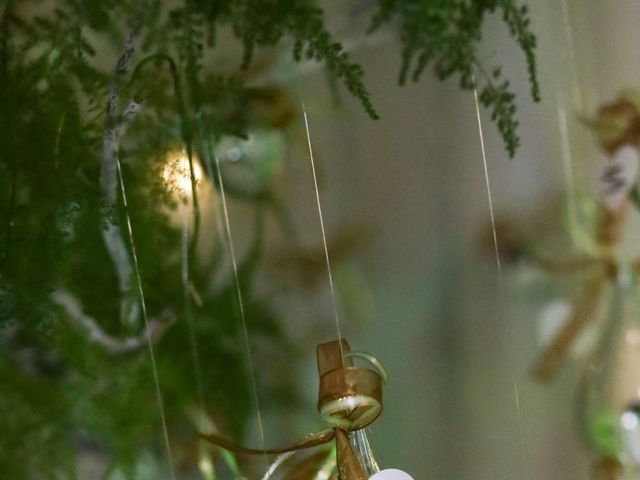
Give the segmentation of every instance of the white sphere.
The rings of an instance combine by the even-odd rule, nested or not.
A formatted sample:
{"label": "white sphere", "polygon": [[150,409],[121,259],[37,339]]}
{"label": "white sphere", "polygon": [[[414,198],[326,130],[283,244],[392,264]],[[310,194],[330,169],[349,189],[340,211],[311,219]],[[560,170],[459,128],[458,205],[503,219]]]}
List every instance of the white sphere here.
{"label": "white sphere", "polygon": [[396,469],[386,469],[372,476],[369,480],[415,480],[408,474],[400,470]]}

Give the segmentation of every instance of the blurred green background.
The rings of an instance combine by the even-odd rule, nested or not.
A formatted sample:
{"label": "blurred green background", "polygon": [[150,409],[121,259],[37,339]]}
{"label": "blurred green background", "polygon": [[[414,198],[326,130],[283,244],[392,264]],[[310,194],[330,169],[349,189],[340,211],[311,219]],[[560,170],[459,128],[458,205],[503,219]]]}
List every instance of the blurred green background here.
{"label": "blurred green background", "polygon": [[[566,197],[573,191],[589,195],[601,155],[582,120],[621,90],[637,84],[640,61],[636,51],[639,10],[633,1],[530,1],[531,22],[538,39],[537,57],[543,102],[531,103],[525,60],[498,16],[486,20],[480,58],[501,63],[517,94],[522,148],[510,160],[487,112],[481,112],[488,171],[498,231],[502,278],[493,251],[486,180],[473,93],[460,90],[455,81],[441,82],[429,75],[400,89],[396,82],[400,60],[398,39],[386,29],[366,39],[352,32],[363,31],[372,2],[322,1],[328,27],[366,71],[365,82],[381,120],[371,121],[356,100],[328,80],[325,70],[308,61],[296,68],[275,49],[262,52],[245,81],[257,91],[222,103],[221,113],[248,128],[250,136],[244,141],[228,135],[215,146],[229,198],[229,224],[241,267],[260,413],[254,403],[237,309],[222,205],[204,161],[196,151],[202,217],[194,276],[196,294],[190,293],[200,365],[189,379],[172,363],[187,362],[190,334],[184,321],[173,327],[156,343],[160,385],[168,408],[176,458],[193,468],[188,478],[197,478],[198,447],[193,411],[172,409],[192,398],[197,405],[196,377],[203,377],[210,417],[227,435],[255,446],[259,443],[258,415],[263,422],[265,445],[282,445],[317,429],[315,345],[337,336],[322,246],[322,239],[300,99],[306,106],[340,317],[340,330],[354,348],[374,354],[389,371],[384,414],[370,429],[370,439],[380,466],[404,469],[417,479],[588,479],[590,464],[575,417],[575,390],[580,374],[580,364],[568,362],[551,386],[536,385],[528,375],[541,346],[541,313],[552,301],[569,297],[576,285],[554,279],[509,254],[523,244],[549,243],[551,252],[561,257],[569,244],[566,226]],[[86,352],[68,358],[80,379],[30,369],[37,355],[5,325],[3,341],[7,355],[0,386],[0,449],[21,454],[2,457],[7,479],[42,454],[50,425],[77,455],[73,468],[80,479],[119,478],[119,470],[105,471],[114,449],[130,460],[134,478],[166,478],[160,427],[146,349],[125,358],[136,366]],[[167,157],[178,156],[178,173],[153,170],[159,188],[171,187],[155,199],[169,221],[165,237],[144,211],[152,206],[131,193],[133,231],[141,230],[141,269],[152,308],[168,297],[182,306],[180,251],[182,216],[191,212],[192,202],[178,197],[190,192],[185,154],[171,150],[181,139],[178,124],[156,117],[158,124],[172,124],[172,136],[148,140]],[[31,384],[28,418],[39,403],[46,407],[35,425],[12,424],[12,394]],[[116,312],[115,295],[91,289],[91,270],[73,279],[100,314]],[[242,47],[223,31],[211,61],[219,71],[236,66]],[[135,127],[123,144],[125,181],[141,182],[142,173],[127,163],[137,155],[160,155],[136,148]],[[77,417],[114,435],[106,440],[65,421]],[[109,382],[130,381],[139,374],[141,388],[128,398]],[[165,242],[167,267],[155,269],[150,250]],[[241,466],[257,476],[263,462],[242,458]],[[211,447],[220,478],[230,475],[218,452]],[[216,95],[216,78],[203,82],[204,95]],[[118,55],[106,49],[97,56],[110,66]],[[62,478],[67,470],[51,464],[49,478]],[[200,306],[197,289],[208,290],[212,296]],[[146,89],[167,93],[150,78]],[[99,378],[110,387],[95,393]],[[77,332],[65,336],[73,350]],[[258,197],[268,207],[258,208],[250,200]],[[94,394],[100,397],[98,418],[93,404]],[[128,412],[128,403],[149,407]],[[97,177],[96,168],[77,176]],[[273,197],[261,197],[268,183]],[[85,385],[90,395],[75,396]],[[145,448],[129,450],[129,443]]]}

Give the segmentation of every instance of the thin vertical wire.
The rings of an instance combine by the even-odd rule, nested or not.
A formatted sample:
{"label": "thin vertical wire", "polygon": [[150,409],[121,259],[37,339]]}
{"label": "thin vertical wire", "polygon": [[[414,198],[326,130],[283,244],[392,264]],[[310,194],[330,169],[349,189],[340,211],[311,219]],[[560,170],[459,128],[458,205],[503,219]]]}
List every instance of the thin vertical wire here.
{"label": "thin vertical wire", "polygon": [[569,133],[568,122],[564,96],[558,93],[557,97],[558,109],[558,123],[561,142],[561,148],[564,171],[567,184],[567,193],[570,206],[570,213],[572,218],[572,222],[577,223],[577,206],[575,196],[575,180],[573,174],[571,148]]}
{"label": "thin vertical wire", "polygon": [[[492,195],[489,176],[487,160],[477,88],[474,86],[474,97],[478,129],[479,133],[486,189],[487,193],[492,229],[495,256],[498,274],[499,291],[501,304],[501,312],[503,320],[507,346],[507,354],[509,359],[511,380],[513,385],[514,397],[518,423],[521,450],[526,478],[530,479],[530,472],[527,451],[527,446],[524,431],[520,403],[520,396],[515,372],[512,335],[510,326],[507,317],[503,277],[498,242]],[[475,77],[473,80],[475,85]]]}
{"label": "thin vertical wire", "polygon": [[[245,309],[238,270],[236,253],[232,237],[229,215],[223,178],[222,177],[219,159],[215,152],[214,148],[210,148],[214,160],[216,175],[218,179],[223,210],[225,233],[233,270],[236,296],[237,298],[245,349],[247,358],[253,396],[257,414],[259,432],[262,450],[266,449],[263,423],[258,394],[256,377],[246,321]],[[210,156],[207,161],[211,162]],[[212,169],[210,164],[208,169]]]}
{"label": "thin vertical wire", "polygon": [[[586,234],[580,223],[580,219],[577,204],[577,196],[575,176],[574,172],[577,166],[574,161],[567,112],[567,100],[564,92],[558,90],[557,98],[558,122],[561,146],[561,154],[563,165],[565,186],[569,211],[570,233],[572,240],[576,245],[584,250],[591,251],[593,247],[593,242],[590,235]],[[570,81],[574,82],[573,108],[582,113],[584,106],[583,92],[580,87],[573,27],[571,26],[569,7],[566,0],[561,0],[562,16],[567,55],[572,75]],[[584,175],[579,168],[577,172],[580,178]]]}
{"label": "thin vertical wire", "polygon": [[582,112],[584,105],[583,93],[577,81],[578,77],[577,60],[573,29],[570,19],[569,7],[566,0],[561,0],[562,15],[565,37],[571,70],[576,81],[574,99],[575,105],[578,110]]}
{"label": "thin vertical wire", "polygon": [[[213,211],[215,227],[216,234],[221,244],[224,246],[227,240],[224,231],[225,230],[222,219],[217,210],[219,209],[218,200],[216,193],[215,185],[213,188],[212,197],[214,201],[214,211]],[[213,179],[212,172],[209,173]]]}
{"label": "thin vertical wire", "polygon": [[298,87],[298,91],[300,102],[302,108],[309,155],[310,163],[313,179],[316,203],[321,231],[328,279],[336,328],[341,355],[341,363],[344,358],[340,320],[337,304],[337,298],[335,290],[330,259],[323,216],[320,196],[317,178],[317,173],[314,158],[307,112],[302,93],[302,87],[300,81],[300,72],[296,64]]}
{"label": "thin vertical wire", "polygon": [[563,94],[558,94],[557,103],[558,124],[559,128],[561,147],[561,154],[564,173],[565,187],[567,198],[569,214],[570,229],[572,237],[574,237],[574,241],[580,242],[576,237],[579,226],[579,218],[576,198],[575,179],[573,172],[573,165],[566,108]]}
{"label": "thin vertical wire", "polygon": [[181,270],[185,313],[189,336],[190,348],[192,356],[198,398],[198,402],[200,410],[198,418],[198,429],[203,430],[205,410],[204,392],[200,362],[197,344],[191,299],[190,283],[189,260],[189,251],[188,232],[189,216],[185,213],[183,216],[183,220],[181,240],[182,272]]}
{"label": "thin vertical wire", "polygon": [[151,362],[156,395],[161,417],[164,441],[170,473],[171,479],[175,480],[175,477],[167,425],[164,404],[160,384],[154,349],[150,335],[150,330],[145,298],[143,289],[134,239],[131,219],[129,213],[127,197],[119,158],[116,155],[116,162],[117,170],[127,225],[128,233],[131,246],[133,265],[139,294],[140,298],[141,310],[145,326],[147,342]]}
{"label": "thin vertical wire", "polygon": [[[578,226],[578,215],[572,157],[565,96],[563,92],[558,92],[557,97],[559,130],[561,142],[561,153],[563,162],[572,231]],[[571,25],[568,5],[566,0],[561,0],[563,27],[571,73],[576,84],[574,99],[574,104],[578,111],[582,111],[583,107],[583,102],[582,93],[577,82],[578,77],[577,66],[577,60],[574,40],[573,29]]]}

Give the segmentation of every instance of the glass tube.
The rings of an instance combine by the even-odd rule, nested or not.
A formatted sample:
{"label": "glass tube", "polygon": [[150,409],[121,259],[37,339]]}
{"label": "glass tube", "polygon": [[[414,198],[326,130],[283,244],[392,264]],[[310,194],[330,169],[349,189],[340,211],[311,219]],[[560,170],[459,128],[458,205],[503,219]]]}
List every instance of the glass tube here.
{"label": "glass tube", "polygon": [[354,451],[358,456],[365,472],[369,477],[380,471],[380,469],[373,454],[365,429],[361,429],[354,432],[350,433],[349,437]]}

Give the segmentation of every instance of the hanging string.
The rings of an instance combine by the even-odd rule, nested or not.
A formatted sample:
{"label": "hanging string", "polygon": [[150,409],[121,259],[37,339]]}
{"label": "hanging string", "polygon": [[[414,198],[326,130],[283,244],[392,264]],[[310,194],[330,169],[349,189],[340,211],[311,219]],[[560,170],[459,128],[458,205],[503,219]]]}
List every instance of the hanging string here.
{"label": "hanging string", "polygon": [[255,370],[246,321],[246,316],[238,269],[236,254],[232,236],[228,209],[223,178],[221,172],[220,162],[214,148],[209,148],[211,153],[207,158],[209,164],[208,167],[211,172],[212,170],[210,155],[212,155],[214,160],[216,176],[218,178],[220,194],[223,210],[225,234],[230,256],[234,278],[236,298],[237,298],[244,344],[247,358],[248,368],[250,376],[252,393],[255,404],[261,445],[263,450],[266,449],[263,422],[258,394]]}
{"label": "hanging string", "polygon": [[570,230],[574,237],[579,227],[578,212],[576,197],[575,182],[573,171],[573,166],[567,116],[564,98],[559,92],[557,98],[557,106],[558,122],[561,145],[561,155],[563,164],[565,184],[566,190],[569,214]]}
{"label": "hanging string", "polygon": [[[184,213],[183,218],[181,241],[181,254],[182,260],[181,271],[184,307],[188,330],[190,347],[194,369],[195,381],[197,390],[199,411],[198,418],[198,427],[200,431],[204,430],[205,410],[204,392],[201,369],[196,338],[191,299],[191,295],[189,265],[189,244],[188,240],[189,220],[189,216]],[[195,184],[192,180],[192,189]]]}
{"label": "hanging string", "polygon": [[[214,211],[213,213],[214,217],[215,229],[217,237],[219,241],[223,246],[226,244],[227,238],[225,232],[225,228],[221,216],[218,211],[219,210],[218,197],[216,194],[215,186],[214,186],[212,195]],[[213,172],[209,172],[211,176]],[[211,168],[209,165],[209,169]]]}
{"label": "hanging string", "polygon": [[[140,301],[142,314],[146,331],[150,333],[150,330],[145,298],[142,283],[133,233],[131,219],[129,213],[127,197],[122,173],[121,164],[118,156],[115,156],[116,161],[117,171],[123,203],[129,239],[130,240],[134,271],[136,279]],[[160,384],[154,349],[150,335],[146,334],[152,370],[156,396],[161,418],[165,448],[167,454],[167,458],[171,479],[175,480],[175,477],[165,412],[164,404]]]}
{"label": "hanging string", "polygon": [[[563,92],[557,91],[557,99],[558,121],[561,145],[561,153],[564,171],[564,175],[569,211],[570,229],[573,235],[576,230],[579,226],[574,175],[573,172],[573,161],[571,151],[571,146],[567,116],[565,96]],[[573,34],[573,30],[570,21],[568,6],[566,0],[561,0],[562,15],[565,37],[571,72],[577,81],[576,60],[576,55]],[[580,88],[575,88],[574,102],[580,111],[582,108],[582,96]]]}
{"label": "hanging string", "polygon": [[558,92],[557,97],[557,103],[558,123],[561,147],[561,156],[563,165],[565,190],[568,206],[569,234],[574,244],[583,252],[592,255],[598,255],[603,251],[593,237],[581,224],[579,214],[577,202],[577,193],[575,185],[574,166],[568,123],[567,114],[564,95]]}
{"label": "hanging string", "polygon": [[[557,100],[558,122],[561,146],[561,154],[564,172],[564,178],[569,214],[569,229],[572,240],[582,251],[598,255],[599,249],[591,234],[587,232],[580,222],[577,200],[577,194],[575,176],[576,165],[573,158],[571,138],[569,128],[566,94],[559,89],[556,94]],[[581,113],[584,107],[583,94],[578,81],[578,71],[573,29],[570,20],[569,7],[566,0],[561,0],[561,4],[566,50],[570,66],[571,78],[574,93],[573,98],[574,109]],[[578,176],[582,178],[583,172],[578,168]]]}
{"label": "hanging string", "polygon": [[516,409],[519,431],[520,442],[526,479],[530,479],[530,472],[527,451],[527,445],[524,433],[520,402],[520,396],[515,372],[512,335],[510,326],[507,317],[502,267],[500,258],[496,226],[486,153],[480,109],[478,93],[476,86],[475,78],[473,78],[474,86],[474,97],[477,122],[480,140],[485,182],[489,206],[495,256],[498,274],[499,293],[501,304],[501,312],[503,320],[507,346],[507,354],[509,359],[511,380],[513,385],[515,405]]}
{"label": "hanging string", "polygon": [[574,97],[574,104],[578,111],[583,111],[584,103],[582,90],[579,83],[577,82],[578,78],[577,58],[574,37],[573,28],[571,24],[570,17],[569,7],[566,0],[561,0],[560,4],[562,9],[563,23],[568,56],[572,74],[575,82]]}
{"label": "hanging string", "polygon": [[298,93],[303,115],[309,155],[310,163],[313,179],[316,203],[320,225],[324,250],[327,273],[337,334],[340,348],[341,357],[344,358],[341,329],[337,303],[337,298],[333,279],[331,266],[323,217],[321,202],[317,178],[317,173],[314,158],[307,112],[303,97],[302,85],[301,85],[299,68],[296,63],[296,75],[298,86]]}

